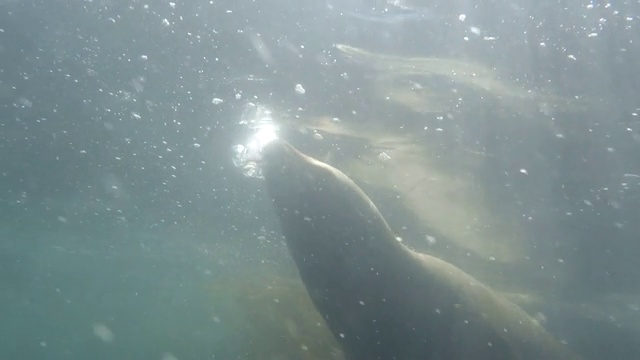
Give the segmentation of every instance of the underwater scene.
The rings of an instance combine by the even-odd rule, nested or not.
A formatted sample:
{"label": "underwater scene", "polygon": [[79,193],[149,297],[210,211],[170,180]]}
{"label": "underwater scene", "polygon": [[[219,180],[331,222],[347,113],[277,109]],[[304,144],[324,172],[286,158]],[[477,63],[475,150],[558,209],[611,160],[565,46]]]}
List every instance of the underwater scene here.
{"label": "underwater scene", "polygon": [[427,0],[0,0],[0,359],[189,359],[339,360],[640,359],[640,72],[640,5],[639,1]]}

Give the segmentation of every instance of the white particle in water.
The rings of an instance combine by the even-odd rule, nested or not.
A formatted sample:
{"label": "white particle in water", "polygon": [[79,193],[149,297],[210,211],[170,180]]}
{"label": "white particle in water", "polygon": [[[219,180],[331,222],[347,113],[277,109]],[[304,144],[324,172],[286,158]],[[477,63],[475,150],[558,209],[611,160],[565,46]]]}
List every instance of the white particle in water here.
{"label": "white particle in water", "polygon": [[221,104],[225,101],[224,100],[220,98],[214,97],[212,100],[212,104],[217,105]]}
{"label": "white particle in water", "polygon": [[112,342],[114,339],[114,335],[113,333],[105,324],[101,323],[96,323],[92,325],[94,335],[100,339],[105,342]]}
{"label": "white particle in water", "polygon": [[545,315],[541,312],[537,312],[534,316],[534,318],[538,323],[543,324],[545,323],[547,319]]}
{"label": "white particle in water", "polygon": [[297,84],[295,87],[295,91],[299,94],[305,94],[306,92],[306,91],[302,85],[301,84]]}
{"label": "white particle in water", "polygon": [[528,171],[526,169],[522,168],[518,171],[521,171],[519,172],[525,175],[528,175]]}
{"label": "white particle in water", "polygon": [[391,159],[390,155],[385,152],[381,152],[378,156],[378,159],[381,161],[387,161]]}
{"label": "white particle in water", "polygon": [[164,352],[166,353],[163,353],[161,360],[178,360],[176,356],[171,353],[167,352]]}
{"label": "white particle in water", "polygon": [[32,103],[29,99],[22,97],[18,99],[18,101],[23,108],[31,108],[33,104]]}

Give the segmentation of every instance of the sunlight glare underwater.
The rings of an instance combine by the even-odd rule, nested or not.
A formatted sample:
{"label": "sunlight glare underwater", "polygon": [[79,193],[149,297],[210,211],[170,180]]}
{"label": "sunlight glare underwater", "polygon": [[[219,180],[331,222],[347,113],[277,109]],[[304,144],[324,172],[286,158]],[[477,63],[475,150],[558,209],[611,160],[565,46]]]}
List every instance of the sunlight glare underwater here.
{"label": "sunlight glare underwater", "polygon": [[269,143],[277,138],[278,127],[274,122],[272,116],[272,112],[265,106],[248,103],[245,107],[239,123],[249,128],[250,134],[244,142],[233,146],[234,154],[234,165],[242,170],[242,172],[245,176],[253,178],[262,178],[260,163],[262,159],[262,149]]}

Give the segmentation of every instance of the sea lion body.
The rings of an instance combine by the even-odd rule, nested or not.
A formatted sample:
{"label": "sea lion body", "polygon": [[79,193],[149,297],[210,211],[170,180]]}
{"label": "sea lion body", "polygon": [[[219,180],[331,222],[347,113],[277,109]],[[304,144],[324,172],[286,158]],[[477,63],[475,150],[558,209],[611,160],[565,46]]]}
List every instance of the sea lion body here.
{"label": "sea lion body", "polygon": [[361,189],[341,171],[301,153],[284,141],[276,140],[263,149],[263,173],[289,249],[304,284],[315,306],[342,347],[347,359],[354,360],[392,359],[399,360],[425,360],[578,359],[566,347],[555,340],[535,321],[516,305],[499,296],[490,289],[453,265],[431,256],[412,251],[398,240],[375,205]]}

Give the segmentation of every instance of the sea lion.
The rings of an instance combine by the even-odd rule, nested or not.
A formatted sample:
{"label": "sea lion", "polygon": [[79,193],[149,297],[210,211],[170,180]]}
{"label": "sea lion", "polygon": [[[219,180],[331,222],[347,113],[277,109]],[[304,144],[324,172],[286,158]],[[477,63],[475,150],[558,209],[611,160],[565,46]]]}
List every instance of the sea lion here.
{"label": "sea lion", "polygon": [[263,169],[267,191],[273,201],[289,251],[295,262],[301,278],[313,303],[342,347],[346,358],[350,360],[394,359],[399,360],[446,360],[579,359],[567,347],[557,341],[519,307],[500,296],[465,272],[438,258],[412,251],[397,238],[370,198],[348,177],[338,169],[303,154],[283,140],[275,140],[263,148]]}

